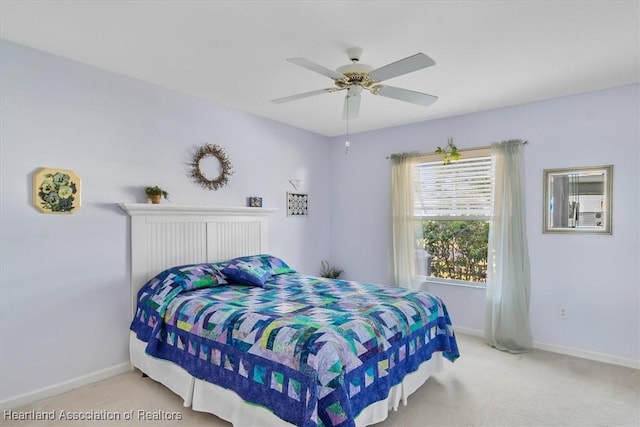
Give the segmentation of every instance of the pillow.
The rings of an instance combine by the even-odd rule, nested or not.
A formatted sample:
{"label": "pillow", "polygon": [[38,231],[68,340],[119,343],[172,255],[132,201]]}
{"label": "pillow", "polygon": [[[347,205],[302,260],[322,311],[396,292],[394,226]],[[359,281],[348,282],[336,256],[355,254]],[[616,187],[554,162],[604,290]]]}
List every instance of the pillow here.
{"label": "pillow", "polygon": [[215,263],[203,263],[199,264],[187,265],[173,268],[169,270],[169,274],[167,278],[180,285],[183,290],[192,290],[207,287],[213,287],[226,284],[228,283],[226,276],[221,272],[225,264]]}
{"label": "pillow", "polygon": [[291,268],[282,260],[276,257],[266,254],[239,257],[231,260],[222,271],[224,275],[240,284],[254,285],[261,287],[271,276],[281,274],[295,272],[295,270]]}
{"label": "pillow", "polygon": [[271,272],[262,268],[261,263],[254,261],[232,260],[222,271],[227,277],[239,284],[252,285],[262,287],[266,281],[272,276]]}
{"label": "pillow", "polygon": [[235,258],[231,261],[242,261],[255,263],[259,263],[264,270],[270,271],[272,275],[276,275],[288,273],[294,273],[297,271],[287,265],[286,262],[279,258],[268,254],[260,254],[258,255],[254,255],[246,256]]}
{"label": "pillow", "polygon": [[202,263],[177,266],[166,269],[149,280],[138,292],[137,301],[142,304],[153,310],[164,307],[177,295],[183,292],[208,287],[214,287],[228,283],[227,277],[221,271],[225,264],[223,263]]}

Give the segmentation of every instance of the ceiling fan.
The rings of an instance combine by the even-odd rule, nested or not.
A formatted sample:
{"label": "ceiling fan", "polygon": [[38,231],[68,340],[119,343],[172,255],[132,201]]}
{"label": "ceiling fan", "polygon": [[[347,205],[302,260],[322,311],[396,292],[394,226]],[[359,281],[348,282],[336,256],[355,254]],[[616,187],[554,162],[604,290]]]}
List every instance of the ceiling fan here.
{"label": "ceiling fan", "polygon": [[358,117],[361,98],[362,89],[366,89],[373,94],[424,106],[428,106],[435,102],[438,98],[432,95],[391,86],[379,84],[383,81],[435,65],[435,61],[423,53],[418,53],[403,59],[375,69],[368,65],[359,63],[362,52],[362,48],[349,48],[347,53],[352,63],[339,67],[336,71],[332,70],[301,57],[287,59],[288,61],[333,79],[335,86],[271,100],[275,103],[282,103],[324,93],[347,90],[343,112],[343,119],[353,119]]}

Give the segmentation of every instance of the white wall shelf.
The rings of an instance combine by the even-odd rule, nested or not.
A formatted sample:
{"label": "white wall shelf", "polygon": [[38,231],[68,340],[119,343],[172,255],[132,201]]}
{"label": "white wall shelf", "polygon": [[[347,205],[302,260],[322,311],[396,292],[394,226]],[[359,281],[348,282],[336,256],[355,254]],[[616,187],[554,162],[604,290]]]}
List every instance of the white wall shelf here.
{"label": "white wall shelf", "polygon": [[181,216],[188,215],[219,215],[232,216],[236,215],[241,216],[249,215],[253,216],[260,215],[269,216],[278,210],[274,208],[234,207],[218,207],[202,205],[176,205],[164,203],[165,204],[137,203],[120,203],[119,206],[131,216],[168,215],[177,215]]}

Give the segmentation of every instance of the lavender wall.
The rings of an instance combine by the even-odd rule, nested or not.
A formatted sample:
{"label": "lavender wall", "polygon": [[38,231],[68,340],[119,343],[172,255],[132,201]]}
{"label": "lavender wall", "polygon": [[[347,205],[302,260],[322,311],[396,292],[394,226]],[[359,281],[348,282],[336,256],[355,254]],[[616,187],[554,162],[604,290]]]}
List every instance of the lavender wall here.
{"label": "lavender wall", "polygon": [[[352,135],[350,154],[344,155],[343,137],[332,139],[331,221],[332,225],[331,255],[333,262],[343,267],[348,277],[378,282],[391,282],[390,165],[386,158],[390,153],[408,151],[432,152],[452,136],[459,149],[486,146],[492,142],[516,138],[529,140],[526,147],[527,227],[532,273],[532,297],[530,314],[534,338],[540,348],[575,351],[588,356],[608,355],[608,360],[635,363],[640,359],[640,312],[639,167],[639,85],[618,88],[382,130]],[[551,235],[542,233],[542,169],[614,164],[613,235]],[[478,333],[484,329],[484,289],[429,284],[429,289],[443,297],[451,311],[455,325],[468,331]],[[568,316],[564,319],[559,316],[559,307],[566,307]]]}
{"label": "lavender wall", "polygon": [[[266,207],[278,208],[271,225],[271,252],[281,256],[304,273],[316,274],[321,259],[328,258],[345,269],[348,278],[390,283],[389,153],[413,150],[432,151],[452,135],[460,148],[483,146],[498,140],[523,137],[531,142],[527,147],[528,229],[533,274],[531,314],[535,339],[540,343],[635,360],[639,359],[639,210],[638,86],[622,88],[355,135],[349,156],[344,154],[343,138],[330,139],[111,73],[3,41],[0,45],[0,128],[0,173],[2,192],[0,207],[0,404],[128,361],[129,285],[128,218],[115,204],[122,202],[142,202],[141,187],[157,184],[171,191],[171,203],[243,206],[247,195],[262,195]],[[542,169],[547,168],[614,163],[614,234],[610,236],[566,236],[541,234]],[[31,206],[31,173],[44,166],[72,169],[83,179],[83,205],[74,215],[44,215]],[[186,172],[191,148],[207,143],[223,145],[235,167],[230,186],[213,193],[191,183]],[[432,285],[430,289],[445,298],[457,326],[478,332],[483,326],[484,292],[479,289]],[[305,218],[287,218],[283,200],[291,179],[299,179],[311,197],[311,215]],[[559,319],[558,307],[567,307],[568,318]]]}
{"label": "lavender wall", "polygon": [[[128,361],[129,286],[128,217],[115,204],[122,202],[145,202],[142,187],[157,184],[170,191],[170,203],[224,206],[245,206],[245,196],[262,195],[264,206],[279,209],[271,219],[271,251],[305,273],[316,274],[323,258],[329,257],[329,145],[324,137],[224,107],[3,41],[1,48],[1,134],[0,275],[0,369],[1,385],[0,402]],[[32,172],[41,167],[73,169],[83,180],[82,207],[72,215],[42,215],[32,205]],[[215,192],[202,189],[188,179],[186,162],[193,147],[207,143],[218,144],[225,148],[235,168],[228,187]],[[302,190],[310,193],[311,215],[305,218],[286,217],[285,192],[292,189],[289,179],[303,180]]]}

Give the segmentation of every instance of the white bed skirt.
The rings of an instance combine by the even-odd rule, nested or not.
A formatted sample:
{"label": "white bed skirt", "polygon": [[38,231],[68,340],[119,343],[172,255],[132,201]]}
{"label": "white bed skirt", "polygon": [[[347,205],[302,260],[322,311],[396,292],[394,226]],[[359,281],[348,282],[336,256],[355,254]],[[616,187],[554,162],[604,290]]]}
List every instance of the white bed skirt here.
{"label": "white bed skirt", "polygon": [[[279,418],[263,407],[245,402],[234,392],[216,385],[194,378],[187,371],[171,362],[153,357],[145,353],[146,343],[138,339],[132,331],[130,337],[130,358],[133,365],[151,378],[161,383],[178,395],[183,399],[185,407],[191,407],[195,410],[211,413],[230,422],[235,426],[248,427],[252,426],[267,427],[289,427],[293,425]],[[387,418],[389,411],[398,409],[400,402],[406,405],[408,397],[414,392],[433,374],[439,372],[443,369],[443,360],[441,352],[436,352],[430,360],[421,364],[419,369],[415,372],[408,374],[402,382],[392,388],[387,399],[373,403],[362,411],[356,418],[356,426],[363,427],[381,422]]]}

